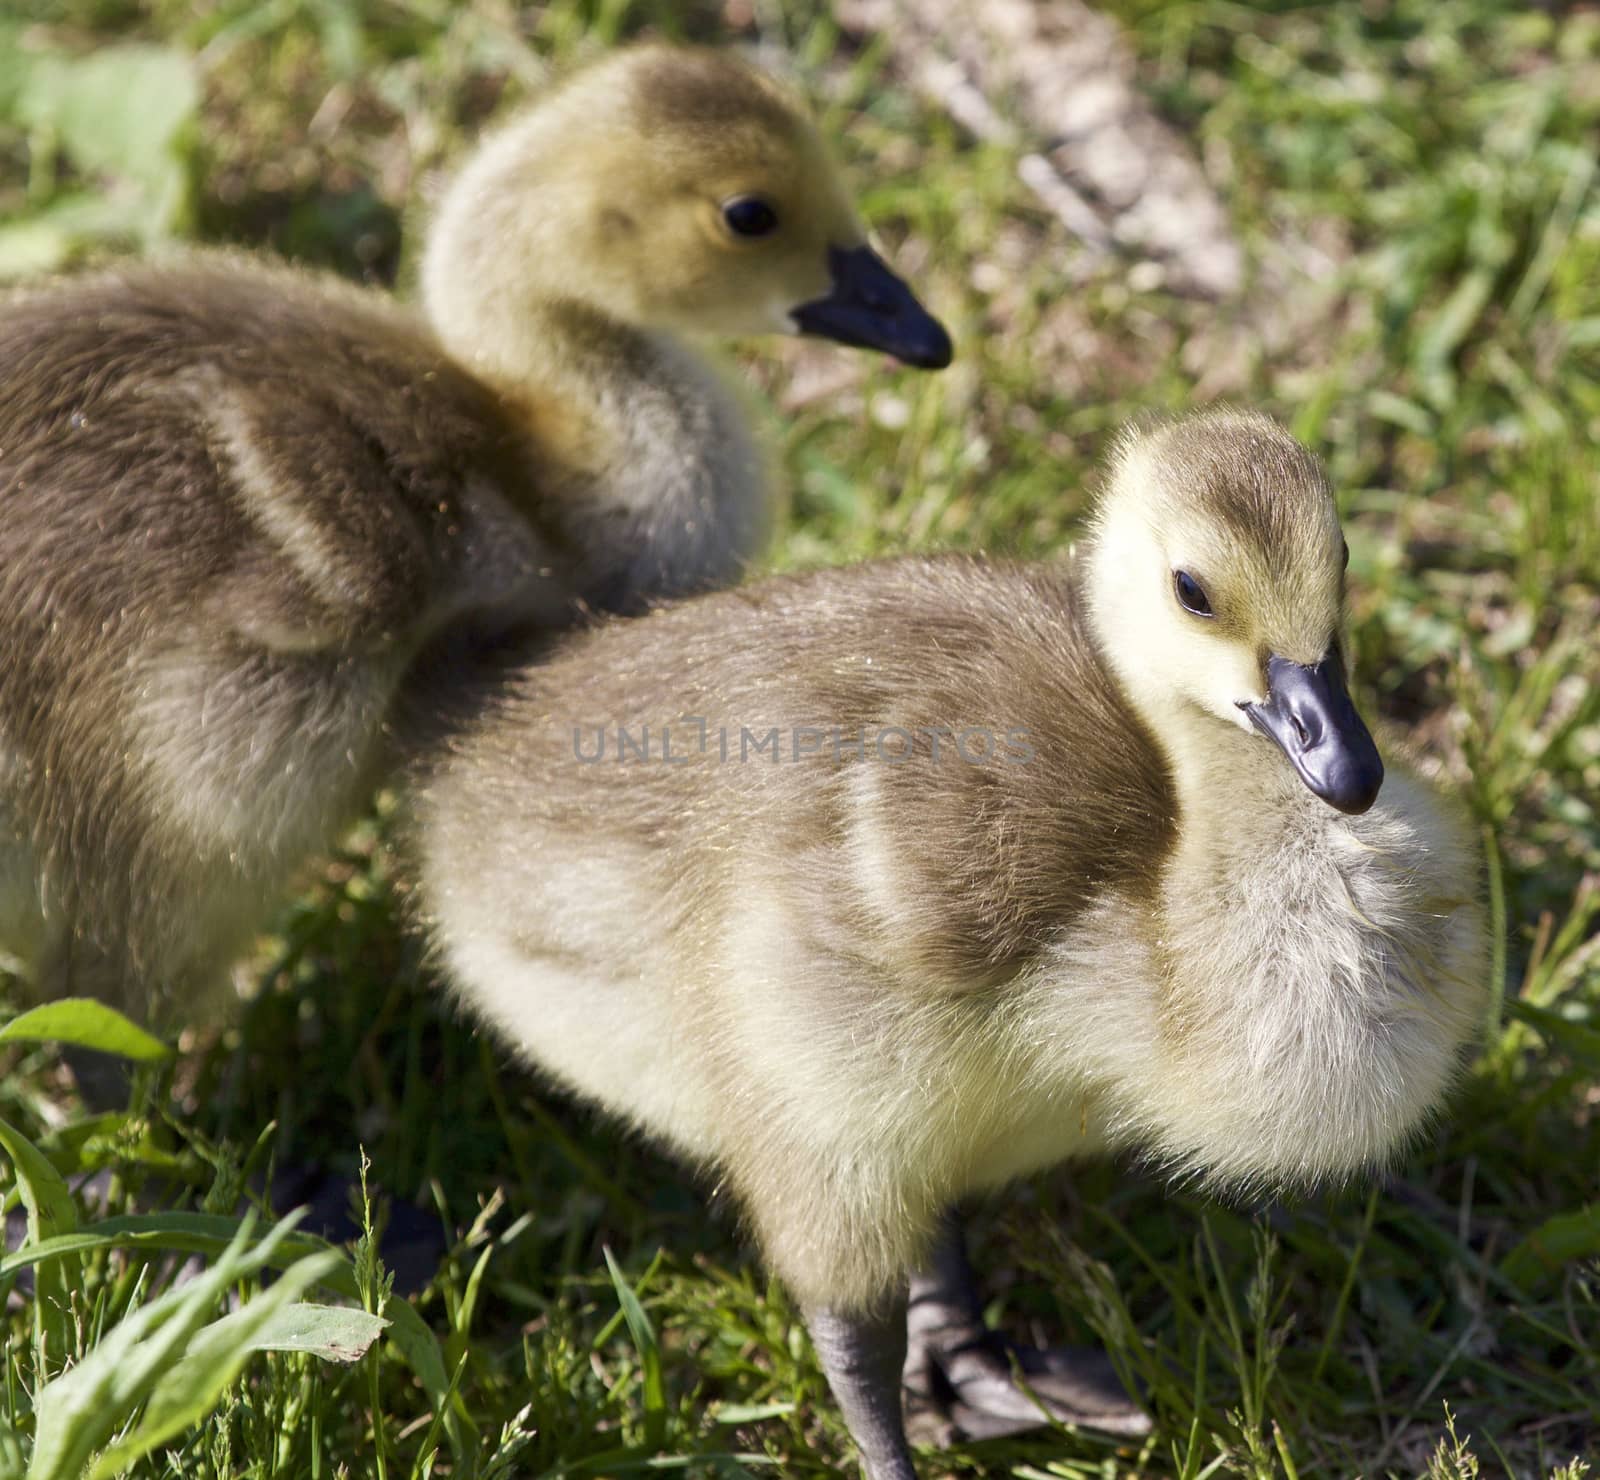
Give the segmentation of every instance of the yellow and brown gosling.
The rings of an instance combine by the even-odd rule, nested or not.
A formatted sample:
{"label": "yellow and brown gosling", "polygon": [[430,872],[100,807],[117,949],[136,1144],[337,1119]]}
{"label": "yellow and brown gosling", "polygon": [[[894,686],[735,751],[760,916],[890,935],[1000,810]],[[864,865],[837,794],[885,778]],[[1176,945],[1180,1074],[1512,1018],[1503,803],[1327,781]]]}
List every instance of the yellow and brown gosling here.
{"label": "yellow and brown gosling", "polygon": [[1052,1416],[1129,1435],[1149,1428],[1098,1352],[1016,1351],[987,1331],[947,1214],[962,1198],[1072,1158],[1123,1150],[1218,1185],[1268,1188],[1343,1179],[1393,1158],[1442,1100],[1482,1011],[1486,974],[1472,835],[1447,804],[1409,770],[1384,764],[1346,689],[1344,544],[1328,484],[1314,457],[1265,417],[1212,413],[1124,440],[1085,551],[1057,564],[911,558],[776,579],[566,638],[557,654],[506,677],[414,776],[412,845],[421,910],[455,993],[535,1067],[699,1165],[736,1194],[767,1260],[794,1293],[872,1480],[911,1480],[901,1380],[969,1435],[1001,1433],[1041,1415],[1012,1379],[1013,1356]]}
{"label": "yellow and brown gosling", "polygon": [[765,470],[737,397],[684,336],[802,331],[880,348],[927,367],[949,360],[949,338],[874,253],[812,123],[786,89],[729,55],[655,46],[619,53],[574,76],[472,154],[431,228],[424,267],[426,318],[324,277],[215,253],[107,270],[18,292],[0,305],[0,950],[50,995],[83,991],[139,1008],[166,994],[187,1002],[222,976],[299,863],[332,842],[385,766],[385,725],[414,655],[444,634],[485,638],[515,627],[564,624],[584,607],[617,610],[734,580],[761,541],[767,510]]}

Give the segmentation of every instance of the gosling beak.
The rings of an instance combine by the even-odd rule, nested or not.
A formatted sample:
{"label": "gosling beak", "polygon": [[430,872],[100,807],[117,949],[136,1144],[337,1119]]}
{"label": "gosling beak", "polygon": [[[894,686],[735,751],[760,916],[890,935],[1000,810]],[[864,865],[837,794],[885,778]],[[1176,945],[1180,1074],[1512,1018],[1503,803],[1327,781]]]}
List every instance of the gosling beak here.
{"label": "gosling beak", "polygon": [[790,315],[801,332],[826,337],[847,345],[882,350],[915,367],[940,370],[950,363],[953,351],[948,332],[922,306],[906,284],[867,245],[851,249],[829,247],[829,267],[834,288],[830,294],[795,308]]}
{"label": "gosling beak", "polygon": [[1239,703],[1253,724],[1282,749],[1308,788],[1317,796],[1345,814],[1359,814],[1368,810],[1377,798],[1385,773],[1375,742],[1355,708],[1347,690],[1342,661],[1335,650],[1314,667],[1296,663],[1275,654],[1267,661],[1268,697],[1264,703]]}

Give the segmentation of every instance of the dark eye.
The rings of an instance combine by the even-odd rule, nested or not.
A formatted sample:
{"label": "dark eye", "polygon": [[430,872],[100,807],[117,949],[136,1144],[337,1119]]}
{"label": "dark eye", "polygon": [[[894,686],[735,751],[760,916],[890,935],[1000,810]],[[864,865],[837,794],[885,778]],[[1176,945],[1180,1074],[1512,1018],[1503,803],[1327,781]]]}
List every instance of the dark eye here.
{"label": "dark eye", "polygon": [[758,238],[768,235],[778,227],[777,213],[769,203],[757,196],[736,197],[725,203],[722,209],[723,218],[734,235],[749,238]]}
{"label": "dark eye", "polygon": [[1348,569],[1350,558],[1350,549],[1347,541],[1341,538],[1342,552],[1342,568]]}
{"label": "dark eye", "polygon": [[1174,586],[1178,601],[1186,610],[1195,615],[1208,618],[1214,615],[1212,608],[1202,587],[1187,571],[1177,570],[1174,574]]}

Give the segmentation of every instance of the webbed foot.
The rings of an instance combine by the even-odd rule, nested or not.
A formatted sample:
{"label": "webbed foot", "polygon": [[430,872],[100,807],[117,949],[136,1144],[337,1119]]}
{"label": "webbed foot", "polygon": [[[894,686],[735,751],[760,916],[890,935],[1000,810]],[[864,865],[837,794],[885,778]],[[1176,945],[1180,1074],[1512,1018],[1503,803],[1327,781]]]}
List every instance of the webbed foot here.
{"label": "webbed foot", "polygon": [[928,1270],[913,1278],[910,1289],[907,1358],[903,1374],[908,1435],[916,1442],[946,1445],[958,1439],[976,1440],[1013,1435],[1057,1421],[1120,1436],[1139,1437],[1151,1431],[1151,1419],[1127,1393],[1107,1356],[1096,1347],[1024,1348],[984,1325],[976,1286],[957,1222],[948,1220]]}

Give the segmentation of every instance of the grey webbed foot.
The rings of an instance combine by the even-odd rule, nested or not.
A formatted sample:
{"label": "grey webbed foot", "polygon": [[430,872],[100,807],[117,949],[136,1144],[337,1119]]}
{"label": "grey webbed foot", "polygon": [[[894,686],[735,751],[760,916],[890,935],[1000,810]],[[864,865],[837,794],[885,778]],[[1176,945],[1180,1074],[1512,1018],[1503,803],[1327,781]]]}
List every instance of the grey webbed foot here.
{"label": "grey webbed foot", "polygon": [[908,1433],[917,1441],[945,1445],[959,1438],[978,1440],[1016,1434],[1057,1421],[1116,1435],[1138,1437],[1150,1432],[1150,1417],[1128,1395],[1108,1358],[1098,1348],[1052,1348],[1041,1350],[1020,1346],[984,1325],[976,1286],[957,1221],[950,1217],[946,1222],[928,1269],[911,1280],[907,1358],[904,1373]]}

